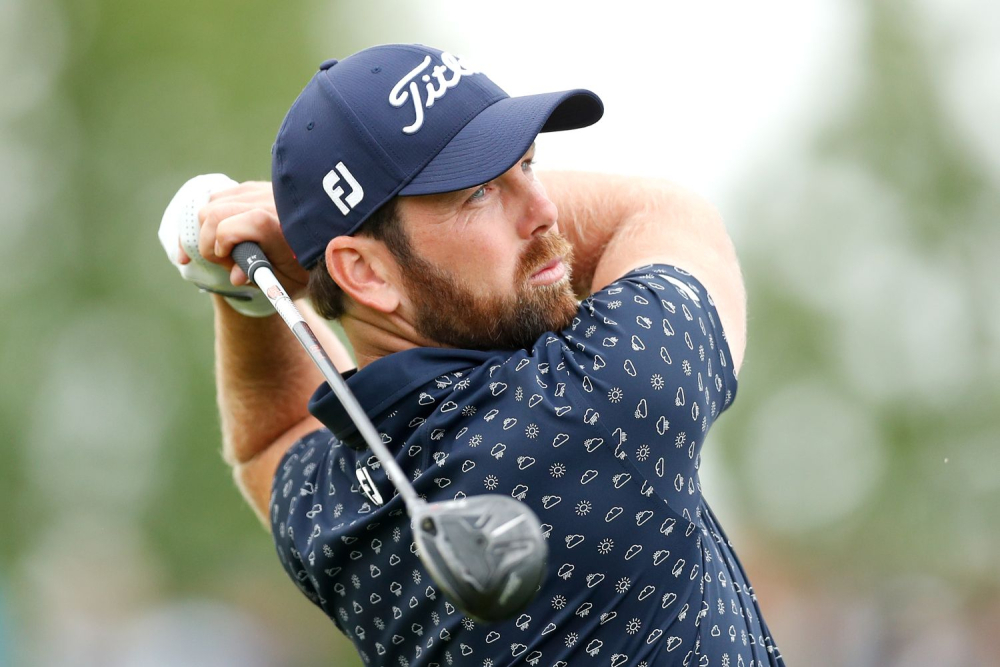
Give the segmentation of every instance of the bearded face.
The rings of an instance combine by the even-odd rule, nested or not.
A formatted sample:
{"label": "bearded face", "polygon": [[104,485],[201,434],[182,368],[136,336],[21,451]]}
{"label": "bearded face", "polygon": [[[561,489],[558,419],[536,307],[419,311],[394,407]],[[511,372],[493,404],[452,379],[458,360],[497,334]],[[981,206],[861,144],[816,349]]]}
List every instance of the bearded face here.
{"label": "bearded face", "polygon": [[[577,311],[578,303],[573,292],[569,270],[572,263],[572,246],[559,232],[550,232],[533,239],[518,261],[510,289],[499,293],[484,293],[473,276],[457,276],[411,253],[398,257],[403,273],[406,290],[415,308],[415,328],[419,334],[444,346],[465,349],[518,349],[530,347],[545,331],[557,331],[569,325]],[[533,284],[531,278],[540,268],[561,256],[566,268],[566,276],[550,284]]]}

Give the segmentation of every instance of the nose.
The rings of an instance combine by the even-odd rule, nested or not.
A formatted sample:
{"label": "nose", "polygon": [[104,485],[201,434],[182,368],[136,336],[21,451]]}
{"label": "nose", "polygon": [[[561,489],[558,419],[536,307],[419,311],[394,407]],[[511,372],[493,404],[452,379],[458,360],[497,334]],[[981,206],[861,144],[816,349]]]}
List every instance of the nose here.
{"label": "nose", "polygon": [[538,181],[526,174],[521,174],[524,200],[518,225],[518,234],[526,239],[536,235],[544,235],[556,224],[558,213],[555,205],[547,196],[543,187]]}

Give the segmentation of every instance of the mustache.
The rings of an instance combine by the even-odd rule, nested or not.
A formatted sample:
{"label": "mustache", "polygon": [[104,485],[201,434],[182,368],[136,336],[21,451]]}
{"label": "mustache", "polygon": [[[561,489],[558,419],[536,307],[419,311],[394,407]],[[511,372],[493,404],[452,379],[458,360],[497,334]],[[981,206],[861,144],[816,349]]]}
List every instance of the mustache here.
{"label": "mustache", "polygon": [[571,244],[561,233],[553,232],[535,238],[523,253],[518,264],[517,277],[520,282],[527,282],[531,276],[544,266],[558,257],[562,257],[565,264],[570,268],[572,261],[573,249]]}

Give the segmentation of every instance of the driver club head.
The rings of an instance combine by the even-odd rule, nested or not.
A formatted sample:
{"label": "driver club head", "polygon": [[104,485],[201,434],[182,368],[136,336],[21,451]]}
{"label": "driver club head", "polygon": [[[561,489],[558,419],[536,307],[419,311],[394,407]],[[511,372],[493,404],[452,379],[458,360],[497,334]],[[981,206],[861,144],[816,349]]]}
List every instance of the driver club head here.
{"label": "driver club head", "polygon": [[495,494],[486,494],[463,499],[425,504],[410,516],[419,556],[433,578],[457,607],[470,616],[484,622],[501,621],[512,617],[526,607],[534,597],[544,577],[548,549],[538,519],[530,508],[513,498]]}

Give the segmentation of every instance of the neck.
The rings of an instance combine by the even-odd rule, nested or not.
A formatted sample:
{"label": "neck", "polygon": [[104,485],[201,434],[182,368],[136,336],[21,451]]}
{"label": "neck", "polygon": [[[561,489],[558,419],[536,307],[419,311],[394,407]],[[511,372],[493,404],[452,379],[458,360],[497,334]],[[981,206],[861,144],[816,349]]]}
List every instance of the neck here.
{"label": "neck", "polygon": [[393,353],[417,347],[428,347],[439,346],[419,335],[410,323],[395,313],[387,315],[359,307],[343,315],[340,321],[345,333],[353,348],[359,370],[378,359]]}

